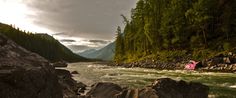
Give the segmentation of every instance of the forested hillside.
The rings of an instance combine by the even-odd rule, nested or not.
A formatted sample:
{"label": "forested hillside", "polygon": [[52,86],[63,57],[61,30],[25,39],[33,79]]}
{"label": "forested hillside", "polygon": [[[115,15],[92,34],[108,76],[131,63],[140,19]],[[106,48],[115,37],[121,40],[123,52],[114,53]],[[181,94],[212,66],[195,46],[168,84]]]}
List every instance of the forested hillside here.
{"label": "forested hillside", "polygon": [[47,34],[35,34],[28,32],[22,31],[17,28],[4,24],[1,24],[0,22],[0,33],[10,38],[18,44],[30,51],[34,52],[40,55],[53,62],[61,60],[70,61],[68,62],[81,61],[86,61],[87,59],[75,54],[67,48],[64,46],[58,41],[51,36]]}
{"label": "forested hillside", "polygon": [[122,15],[124,19],[126,25],[123,32],[123,34],[119,26],[117,32],[116,47],[116,51],[114,60],[118,62],[123,62],[121,61],[129,62],[136,61],[142,59],[148,58],[157,59],[172,60],[179,57],[189,56],[193,59],[199,60],[210,56],[215,55],[220,52],[226,51],[232,49],[236,46],[236,0],[138,0],[135,8],[131,10],[131,19],[128,18]]}

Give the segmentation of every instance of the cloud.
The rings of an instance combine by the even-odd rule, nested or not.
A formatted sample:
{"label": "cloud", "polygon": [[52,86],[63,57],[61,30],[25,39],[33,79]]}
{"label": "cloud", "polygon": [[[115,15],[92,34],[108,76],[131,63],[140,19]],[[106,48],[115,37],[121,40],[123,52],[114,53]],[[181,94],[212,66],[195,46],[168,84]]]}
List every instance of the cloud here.
{"label": "cloud", "polygon": [[75,53],[79,52],[89,49],[98,49],[103,47],[112,41],[104,40],[88,40],[77,38],[72,37],[68,37],[62,36],[64,37],[57,37],[57,39],[61,39],[59,41],[70,49],[74,52],[77,52]]}
{"label": "cloud", "polygon": [[76,42],[76,40],[68,39],[64,39],[60,40],[60,42]]}
{"label": "cloud", "polygon": [[75,52],[81,51],[89,49],[97,49],[103,47],[109,43],[115,38],[115,34],[117,26],[120,25],[122,26],[123,22],[122,17],[120,17],[120,14],[124,14],[129,17],[131,8],[135,6],[137,0],[22,0],[34,13],[29,16],[35,25],[48,29],[54,32],[53,36],[59,40],[63,44]]}
{"label": "cloud", "polygon": [[89,40],[89,42],[97,44],[106,44],[112,41],[102,40]]}
{"label": "cloud", "polygon": [[51,34],[56,36],[61,35],[66,35],[66,33],[64,32],[60,32],[62,33],[57,33]]}
{"label": "cloud", "polygon": [[122,19],[119,14],[122,14],[129,15],[130,13],[131,8],[135,5],[136,0],[24,0],[24,2],[37,14],[30,16],[35,18],[34,19],[34,23],[43,27],[49,28],[51,30],[57,32],[66,32],[66,35],[73,36],[82,37],[80,38],[97,39],[102,39],[111,40],[114,38],[115,34],[116,27],[119,25],[122,25]]}

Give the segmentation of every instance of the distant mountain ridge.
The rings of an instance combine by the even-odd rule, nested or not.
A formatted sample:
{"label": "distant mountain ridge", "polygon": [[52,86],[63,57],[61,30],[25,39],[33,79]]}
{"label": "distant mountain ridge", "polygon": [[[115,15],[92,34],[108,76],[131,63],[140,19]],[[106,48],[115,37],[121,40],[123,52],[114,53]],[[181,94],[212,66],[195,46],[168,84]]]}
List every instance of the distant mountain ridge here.
{"label": "distant mountain ridge", "polygon": [[34,52],[51,61],[54,62],[58,61],[63,60],[70,62],[84,61],[88,61],[89,60],[85,58],[73,53],[73,52],[63,45],[57,40],[51,36],[50,35],[41,33],[42,34],[35,34],[28,32],[22,31],[11,26],[4,24],[0,23],[0,33],[6,36],[14,41],[26,49],[30,51]]}
{"label": "distant mountain ridge", "polygon": [[94,55],[92,55],[94,51],[95,52],[99,50],[93,49],[89,49],[87,50],[86,50],[82,52],[78,53],[78,54],[82,56],[87,56],[85,57],[89,58],[87,57],[92,58],[96,55],[92,56]]}
{"label": "distant mountain ridge", "polygon": [[90,49],[83,52],[79,53],[78,54],[84,57],[92,59],[97,59],[107,61],[112,61],[114,56],[115,48],[115,42],[113,42],[109,44],[103,48],[102,48],[98,50],[94,49]]}

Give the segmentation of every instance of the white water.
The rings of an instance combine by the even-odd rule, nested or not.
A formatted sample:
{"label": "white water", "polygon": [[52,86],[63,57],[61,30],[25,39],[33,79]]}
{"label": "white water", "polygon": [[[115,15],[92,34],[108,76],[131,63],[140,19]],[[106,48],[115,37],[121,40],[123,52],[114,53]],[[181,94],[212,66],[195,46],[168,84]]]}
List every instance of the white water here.
{"label": "white water", "polygon": [[66,69],[70,71],[78,71],[80,74],[73,77],[75,80],[80,81],[88,85],[91,85],[96,82],[111,82],[119,84],[123,86],[134,88],[132,87],[142,87],[148,85],[150,85],[155,79],[162,78],[171,78],[175,80],[180,80],[191,81],[200,82],[206,85],[210,86],[210,92],[209,97],[213,98],[218,97],[223,97],[236,98],[236,74],[234,73],[226,73],[204,72],[188,71],[184,70],[157,70],[153,69],[137,68],[130,68],[112,67],[101,64],[91,63],[71,63],[73,64],[69,64],[69,65]]}

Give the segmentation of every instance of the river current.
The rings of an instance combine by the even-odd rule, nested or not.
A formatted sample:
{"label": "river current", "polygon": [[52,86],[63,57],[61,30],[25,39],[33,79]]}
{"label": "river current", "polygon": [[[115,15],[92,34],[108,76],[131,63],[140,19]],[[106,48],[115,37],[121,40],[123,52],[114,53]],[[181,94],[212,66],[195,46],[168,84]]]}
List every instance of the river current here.
{"label": "river current", "polygon": [[117,67],[107,66],[106,64],[98,63],[85,63],[87,62],[81,63],[70,63],[66,69],[70,71],[77,71],[80,73],[78,74],[74,74],[73,77],[76,80],[84,83],[88,85],[91,85],[96,82],[112,82],[120,85],[124,87],[137,88],[141,88],[145,86],[149,85],[155,80],[159,78],[171,78],[175,80],[181,80],[199,82],[204,84],[210,87],[210,90],[209,97],[216,98],[236,98],[236,73],[228,73],[206,72],[189,71],[183,70],[158,70],[154,69],[138,68],[127,68]]}

